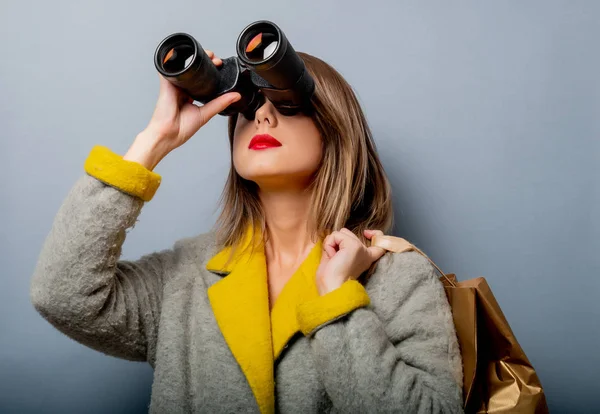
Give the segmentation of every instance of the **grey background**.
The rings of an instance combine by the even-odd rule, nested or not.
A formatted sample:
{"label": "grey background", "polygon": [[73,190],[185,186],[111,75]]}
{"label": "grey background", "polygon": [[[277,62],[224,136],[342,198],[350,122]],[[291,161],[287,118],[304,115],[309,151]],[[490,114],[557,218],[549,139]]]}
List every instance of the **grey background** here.
{"label": "grey background", "polygon": [[[154,2],[113,0],[30,2],[3,0],[0,7],[1,179],[0,195],[2,283],[0,290],[0,413],[123,413],[146,412],[153,373],[147,365],[114,359],[83,347],[54,330],[35,313],[28,296],[29,281],[44,238],[65,195],[83,171],[83,163],[93,145],[102,143],[122,155],[151,116],[158,90],[158,79],[151,60],[158,41],[174,31],[187,31],[222,57],[232,56],[238,32],[248,23],[265,17],[278,23],[298,50],[310,52],[332,63],[355,87],[372,126],[380,153],[393,185],[398,233],[421,247],[447,272],[456,272],[461,279],[485,275],[521,343],[537,369],[554,412],[590,412],[597,402],[600,333],[598,325],[600,199],[599,88],[600,60],[598,50],[600,3],[593,1],[413,1],[303,1]],[[224,118],[216,119],[184,146],[168,156],[155,170],[165,178],[154,200],[147,204],[125,245],[124,258],[136,258],[145,253],[170,246],[177,239],[205,231],[214,223],[216,203],[228,171],[229,157]]]}

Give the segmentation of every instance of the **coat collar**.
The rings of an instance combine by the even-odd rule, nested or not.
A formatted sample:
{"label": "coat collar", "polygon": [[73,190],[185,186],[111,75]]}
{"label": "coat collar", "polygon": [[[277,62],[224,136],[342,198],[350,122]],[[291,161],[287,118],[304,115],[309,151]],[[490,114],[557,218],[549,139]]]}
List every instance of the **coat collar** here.
{"label": "coat collar", "polygon": [[208,288],[208,296],[219,327],[231,351],[238,362],[253,392],[262,413],[273,413],[275,409],[274,384],[274,362],[279,356],[287,343],[299,329],[296,317],[296,306],[304,301],[318,296],[315,280],[316,271],[321,258],[322,242],[318,241],[305,260],[286,284],[270,312],[266,261],[261,233],[252,234],[252,227],[249,227],[239,248],[228,264],[231,248],[226,246],[207,262],[206,269],[226,276]]}

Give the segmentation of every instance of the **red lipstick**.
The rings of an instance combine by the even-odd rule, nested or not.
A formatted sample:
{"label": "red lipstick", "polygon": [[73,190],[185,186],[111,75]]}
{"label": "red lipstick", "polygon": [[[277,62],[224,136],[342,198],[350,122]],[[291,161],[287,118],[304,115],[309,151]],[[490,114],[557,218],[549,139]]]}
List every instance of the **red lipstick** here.
{"label": "red lipstick", "polygon": [[280,142],[270,135],[268,134],[258,134],[253,137],[249,144],[248,148],[254,150],[258,150],[276,147],[283,146]]}

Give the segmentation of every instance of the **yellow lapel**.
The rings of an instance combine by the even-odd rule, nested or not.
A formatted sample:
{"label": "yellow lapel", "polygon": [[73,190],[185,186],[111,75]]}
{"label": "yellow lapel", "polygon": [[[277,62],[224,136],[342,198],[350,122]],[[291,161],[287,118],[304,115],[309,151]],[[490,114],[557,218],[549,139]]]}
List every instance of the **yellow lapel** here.
{"label": "yellow lapel", "polygon": [[300,332],[296,316],[296,306],[302,302],[318,297],[318,292],[315,282],[315,277],[317,269],[321,259],[322,247],[322,242],[318,241],[312,249],[305,260],[286,284],[276,300],[271,312],[272,337],[273,347],[273,354],[275,361],[287,343],[296,332]]}
{"label": "yellow lapel", "polygon": [[207,263],[206,269],[219,273],[230,272],[227,276],[212,285],[208,290],[208,296],[219,327],[228,345],[247,379],[262,413],[274,413],[274,374],[268,291],[267,270],[263,245],[251,242],[251,229],[249,229],[240,250],[233,259],[230,266],[224,267],[231,248],[225,248]]}
{"label": "yellow lapel", "polygon": [[283,288],[270,313],[266,261],[264,251],[264,244],[254,242],[262,236],[259,231],[253,239],[250,226],[238,251],[227,265],[232,248],[224,248],[209,260],[206,266],[206,270],[228,275],[208,288],[208,296],[219,327],[228,345],[239,364],[252,390],[262,413],[274,413],[274,363],[287,343],[299,329],[296,317],[296,306],[300,303],[318,296],[315,280],[316,272],[321,259],[322,241],[317,242],[307,257]]}

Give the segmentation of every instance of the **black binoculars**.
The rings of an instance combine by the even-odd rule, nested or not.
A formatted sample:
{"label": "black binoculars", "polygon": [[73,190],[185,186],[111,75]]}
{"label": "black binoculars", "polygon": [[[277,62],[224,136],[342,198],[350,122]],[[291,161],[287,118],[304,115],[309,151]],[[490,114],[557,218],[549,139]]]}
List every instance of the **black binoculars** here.
{"label": "black binoculars", "polygon": [[270,21],[262,20],[250,24],[239,35],[236,46],[237,56],[224,59],[222,66],[216,67],[197,40],[185,33],[174,33],[162,40],[155,51],[154,61],[157,71],[170,82],[185,92],[188,96],[201,103],[205,103],[227,92],[239,92],[242,98],[219,113],[226,116],[241,113],[248,119],[254,119],[255,112],[264,102],[267,97],[282,115],[293,115],[299,112],[307,113],[311,111],[311,100],[315,87],[314,81],[308,72],[302,60],[279,27]]}

